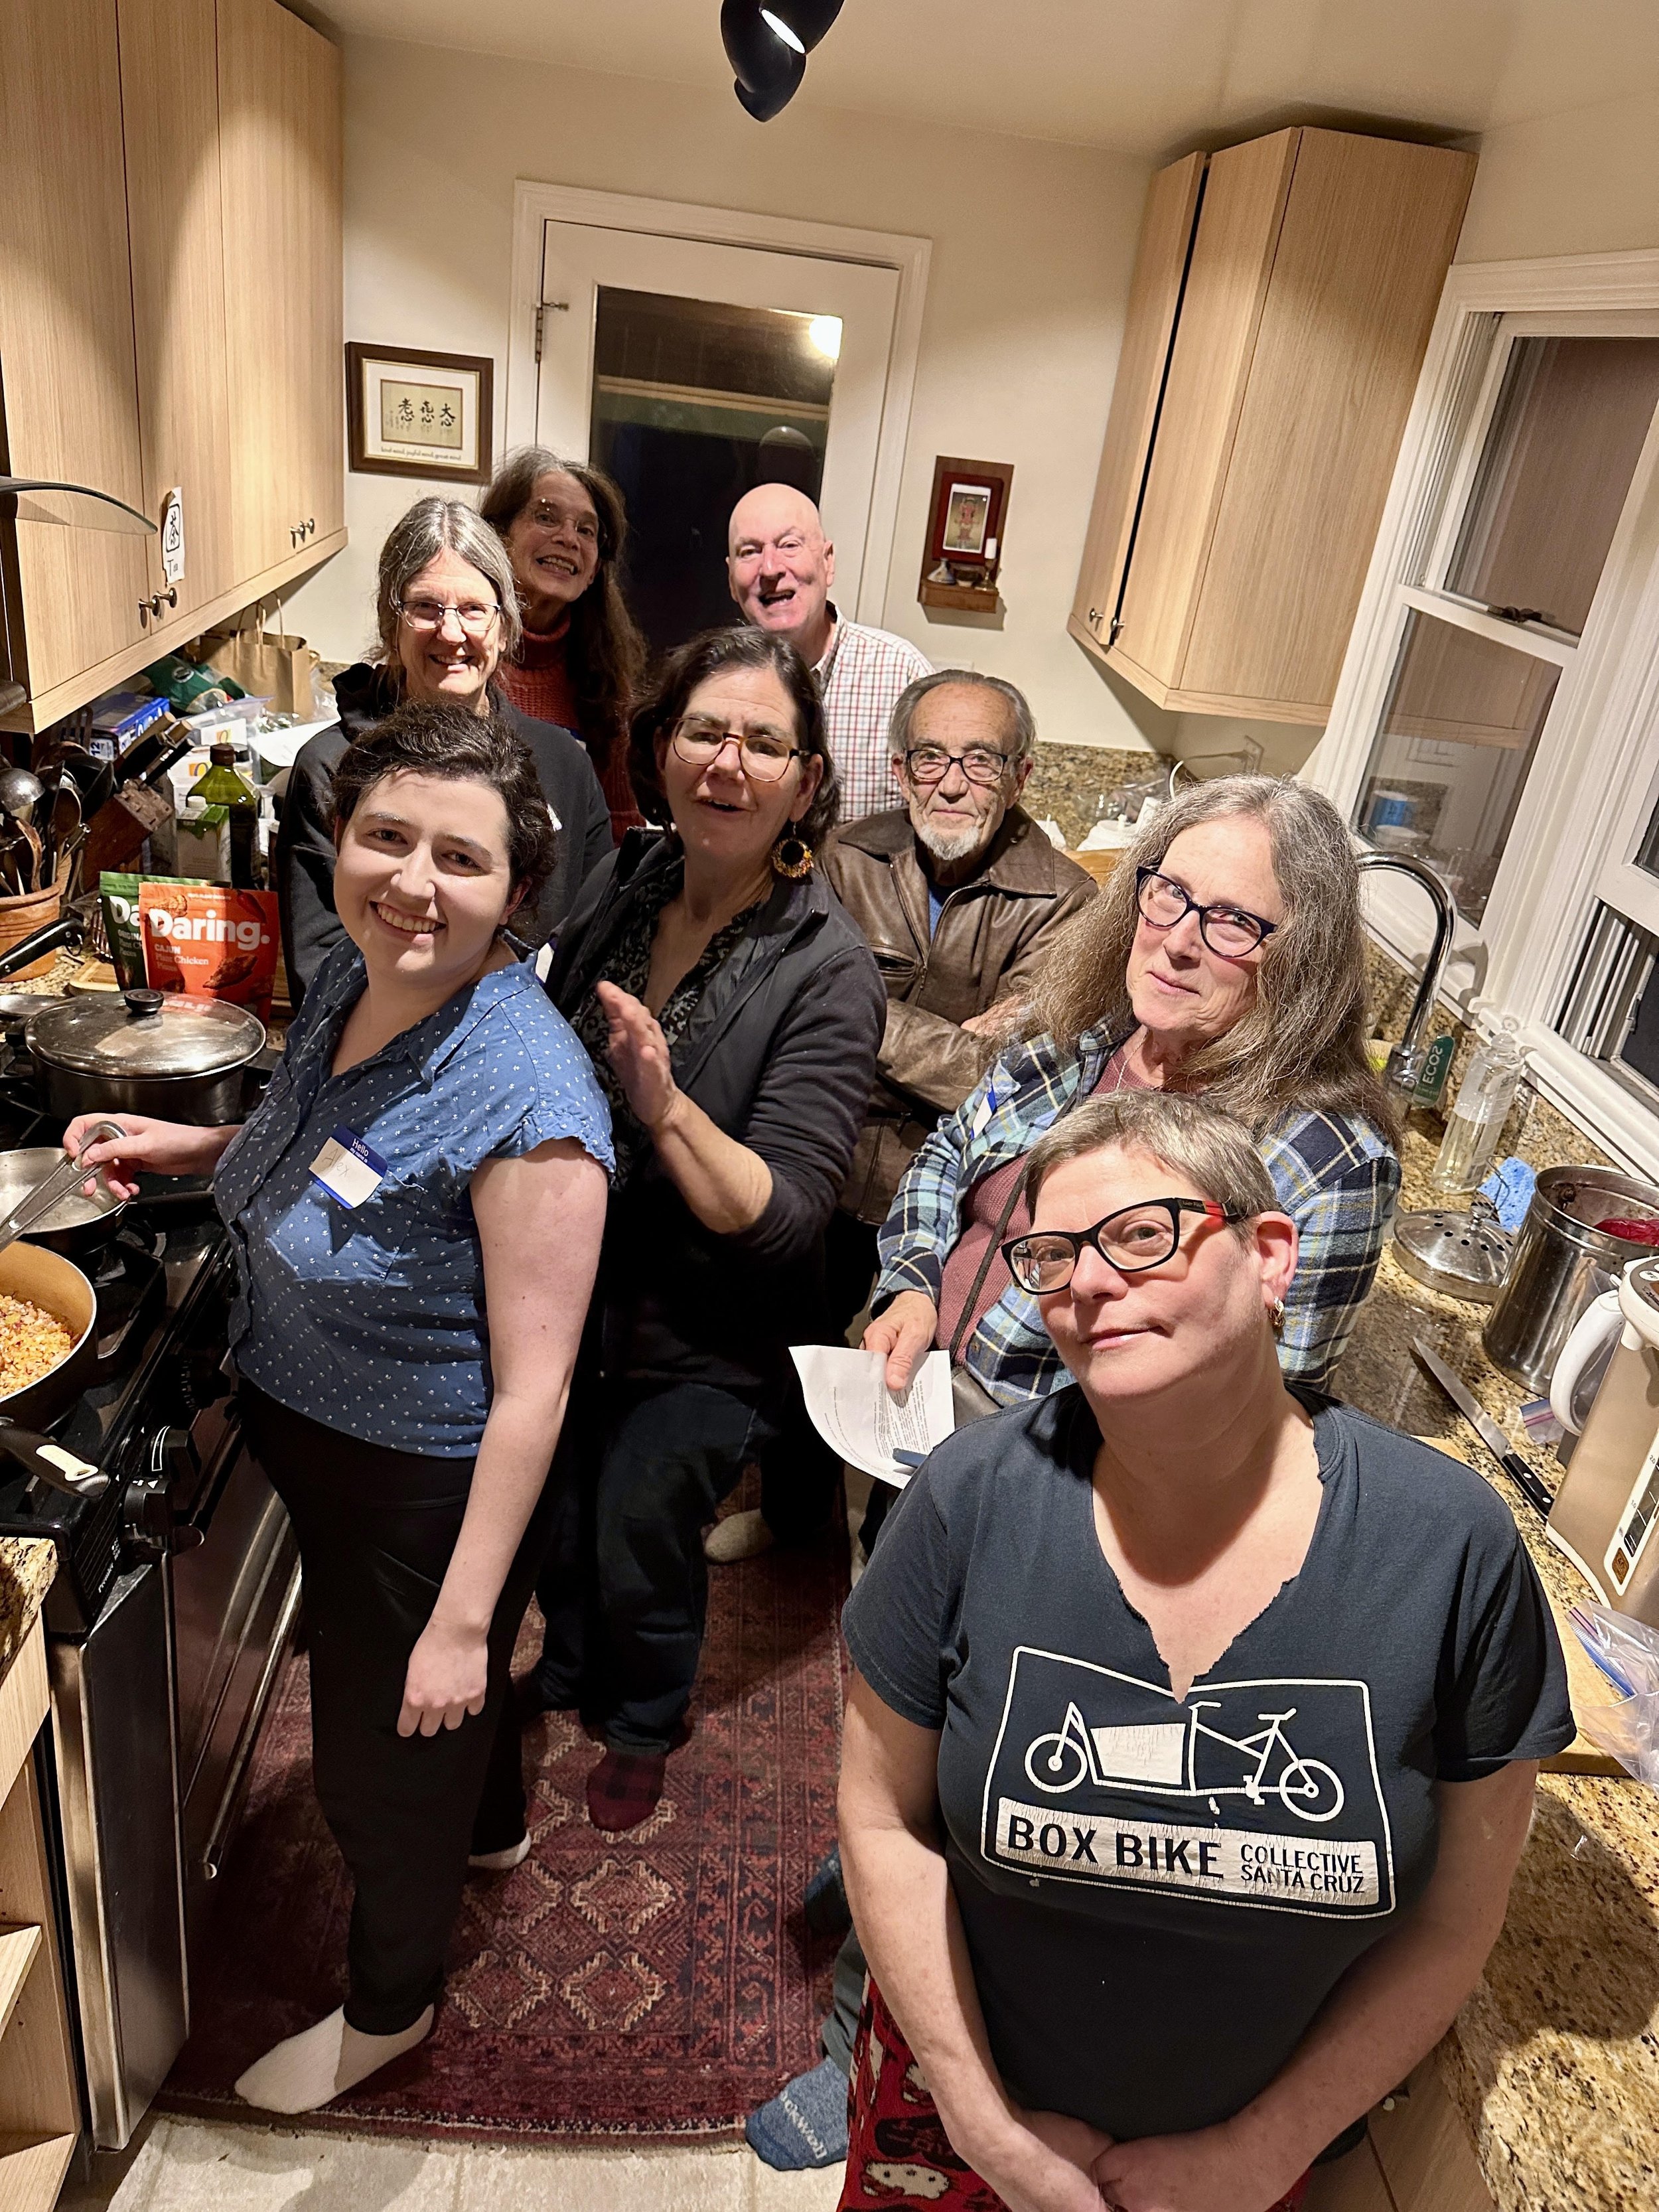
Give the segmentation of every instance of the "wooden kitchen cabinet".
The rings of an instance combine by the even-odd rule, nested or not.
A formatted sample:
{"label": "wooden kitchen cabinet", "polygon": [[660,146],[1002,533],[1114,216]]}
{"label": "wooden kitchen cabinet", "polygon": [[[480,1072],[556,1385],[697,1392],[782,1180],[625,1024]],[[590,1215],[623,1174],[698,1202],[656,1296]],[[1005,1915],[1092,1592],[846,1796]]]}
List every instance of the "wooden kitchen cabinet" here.
{"label": "wooden kitchen cabinet", "polygon": [[[134,334],[137,346],[144,514],[159,520],[167,494],[176,486],[182,493],[186,557],[175,615],[184,621],[229,588],[238,577],[230,538],[229,429],[215,0],[118,0]],[[147,541],[155,590],[166,590],[157,539]]]}
{"label": "wooden kitchen cabinet", "polygon": [[80,2134],[81,2117],[40,1807],[30,1751],[48,1711],[49,1697],[42,1629],[37,1619],[0,1685],[0,2205],[7,2212],[50,2212]]}
{"label": "wooden kitchen cabinet", "polygon": [[[290,557],[297,547],[336,534],[343,525],[339,56],[325,40],[270,0],[218,0],[218,94],[226,251],[225,288],[230,305],[231,533],[239,573],[252,576]],[[312,273],[324,267],[337,272],[331,287],[318,286]]]}
{"label": "wooden kitchen cabinet", "polygon": [[[0,203],[5,258],[0,266],[0,362],[5,473],[89,484],[141,509],[143,501],[122,134],[121,90],[115,0],[49,0],[49,4],[0,5]],[[142,638],[138,604],[147,587],[148,556],[140,537],[21,520],[3,538],[5,607],[13,671],[37,693],[49,693],[84,667],[128,650]]]}
{"label": "wooden kitchen cabinet", "polygon": [[1322,725],[1329,708],[1422,357],[1475,167],[1471,155],[1326,130],[1291,129],[1210,155],[1191,155],[1154,177],[1145,216],[1125,337],[1071,629],[1088,648],[1164,708]]}
{"label": "wooden kitchen cabinet", "polygon": [[175,601],[166,602],[159,538],[23,522],[0,527],[0,579],[5,586],[0,677],[25,687],[26,702],[0,716],[0,728],[37,732],[240,609],[271,596],[344,544],[339,57],[334,47],[275,0],[51,0],[51,5],[0,7],[0,76],[7,103],[0,146],[8,253],[0,283],[0,399],[9,471],[81,483],[116,495],[156,523],[173,486],[183,491],[185,560]]}

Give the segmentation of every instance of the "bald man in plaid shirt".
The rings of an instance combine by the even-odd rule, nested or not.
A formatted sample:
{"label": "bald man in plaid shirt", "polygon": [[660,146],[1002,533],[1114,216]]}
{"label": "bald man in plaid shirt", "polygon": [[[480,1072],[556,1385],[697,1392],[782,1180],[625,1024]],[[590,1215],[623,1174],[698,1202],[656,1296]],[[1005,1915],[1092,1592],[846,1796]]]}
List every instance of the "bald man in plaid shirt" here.
{"label": "bald man in plaid shirt", "polygon": [[750,623],[789,639],[817,676],[824,708],[829,745],[842,781],[841,826],[907,803],[892,764],[887,732],[893,708],[901,693],[915,678],[931,672],[931,664],[915,647],[896,635],[844,619],[829,598],[835,574],[834,547],[825,538],[818,508],[804,493],[787,484],[769,483],[746,494],[732,513],[729,531],[728,574],[732,597]]}

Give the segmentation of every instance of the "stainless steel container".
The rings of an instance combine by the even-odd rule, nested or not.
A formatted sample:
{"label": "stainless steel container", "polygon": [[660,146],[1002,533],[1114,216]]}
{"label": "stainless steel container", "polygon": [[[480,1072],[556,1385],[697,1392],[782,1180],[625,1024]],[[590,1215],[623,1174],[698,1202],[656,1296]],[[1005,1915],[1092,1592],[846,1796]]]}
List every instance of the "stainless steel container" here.
{"label": "stainless steel container", "polygon": [[1602,1166],[1586,1164],[1556,1167],[1540,1173],[1505,1279],[1482,1333],[1483,1347],[1491,1361],[1509,1376],[1538,1391],[1547,1390],[1554,1365],[1577,1321],[1595,1297],[1612,1287],[1642,1248],[1594,1225],[1612,1216],[1659,1221],[1659,1188]]}
{"label": "stainless steel container", "polygon": [[136,988],[116,997],[99,995],[43,1001],[27,1024],[26,1039],[49,1112],[67,1120],[85,1112],[135,1112],[201,1126],[222,1126],[244,1118],[247,1070],[266,1045],[264,1027],[246,1007]]}

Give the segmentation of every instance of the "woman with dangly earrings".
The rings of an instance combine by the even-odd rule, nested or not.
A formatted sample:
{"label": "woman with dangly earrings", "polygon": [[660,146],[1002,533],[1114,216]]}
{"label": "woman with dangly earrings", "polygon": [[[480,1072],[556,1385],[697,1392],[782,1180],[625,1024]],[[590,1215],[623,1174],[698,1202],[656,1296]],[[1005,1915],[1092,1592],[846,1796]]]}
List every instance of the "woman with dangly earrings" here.
{"label": "woman with dangly earrings", "polygon": [[574,1712],[605,1747],[586,1791],[594,1824],[617,1832],[646,1819],[661,1796],[668,1753],[684,1740],[704,1622],[707,1576],[701,1534],[760,1443],[775,1431],[791,1343],[811,1340],[823,1233],[865,1118],[884,1018],[885,994],[872,955],[814,865],[814,849],[834,823],[838,792],[816,684],[793,644],[755,628],[712,630],[676,650],[631,724],[630,772],[642,805],[666,827],[633,831],[590,878],[562,935],[547,988],[587,1048],[611,1106],[617,1168],[583,1360],[555,1468],[556,1528],[538,1594],[548,1627],[528,1705]]}

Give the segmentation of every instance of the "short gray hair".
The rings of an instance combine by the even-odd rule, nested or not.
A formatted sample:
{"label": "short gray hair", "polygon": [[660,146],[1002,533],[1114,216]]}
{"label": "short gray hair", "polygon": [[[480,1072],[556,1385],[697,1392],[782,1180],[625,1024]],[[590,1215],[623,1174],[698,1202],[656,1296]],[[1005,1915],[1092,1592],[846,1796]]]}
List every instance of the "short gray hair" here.
{"label": "short gray hair", "polygon": [[1248,1126],[1236,1115],[1190,1094],[1139,1089],[1090,1100],[1066,1114],[1031,1148],[1024,1177],[1027,1206],[1034,1217],[1043,1179],[1060,1163],[1112,1148],[1143,1150],[1243,1221],[1283,1208]]}
{"label": "short gray hair", "polygon": [[383,659],[395,664],[400,602],[410,584],[438,554],[450,550],[477,569],[488,580],[502,611],[500,629],[501,658],[511,658],[518,650],[521,636],[520,606],[514,572],[501,538],[472,507],[463,501],[432,496],[418,500],[394,525],[384,542],[380,560],[376,599],[376,628]]}
{"label": "short gray hair", "polygon": [[945,686],[978,687],[995,692],[1006,704],[1015,742],[1007,757],[1011,767],[1017,767],[1032,757],[1036,739],[1036,722],[1029,702],[1017,687],[1003,679],[975,671],[961,669],[944,669],[933,671],[913,681],[896,699],[890,720],[889,741],[891,753],[896,759],[909,749],[912,726],[917,707],[927,694]]}

